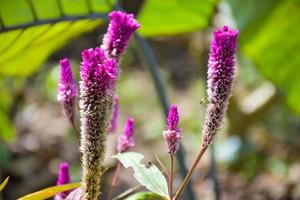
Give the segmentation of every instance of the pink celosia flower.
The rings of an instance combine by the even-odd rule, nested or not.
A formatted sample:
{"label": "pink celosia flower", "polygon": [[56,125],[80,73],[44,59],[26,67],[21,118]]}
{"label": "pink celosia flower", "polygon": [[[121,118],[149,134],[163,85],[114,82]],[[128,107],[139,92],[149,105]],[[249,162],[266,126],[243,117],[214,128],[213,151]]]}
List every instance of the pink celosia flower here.
{"label": "pink celosia flower", "polygon": [[132,147],[134,146],[134,137],[133,139],[134,133],[134,120],[133,118],[129,118],[126,123],[124,129],[123,133],[122,134],[119,138],[118,143],[118,152],[123,152],[127,151]]}
{"label": "pink celosia flower", "polygon": [[84,199],[92,200],[97,199],[100,195],[100,182],[104,168],[104,161],[105,145],[107,125],[108,125],[107,118],[114,94],[118,75],[118,70],[116,60],[113,58],[107,58],[103,50],[99,48],[87,49],[82,52],[82,56],[83,60],[81,64],[80,75],[81,76],[80,89],[81,129],[81,150],[83,154],[82,159],[83,170],[82,187],[84,195]]}
{"label": "pink celosia flower", "polygon": [[[62,162],[64,163],[60,163],[59,168],[58,176],[57,185],[61,185],[70,183],[69,166],[70,165],[66,162]],[[65,191],[60,193],[55,196],[54,200],[62,200],[67,197],[67,195],[72,191]]]}
{"label": "pink celosia flower", "polygon": [[176,105],[171,105],[170,108],[167,120],[167,131],[166,129],[163,133],[168,152],[169,153],[172,155],[175,155],[179,148],[180,141],[181,137],[181,131],[178,127],[179,120],[179,116],[178,112],[177,107]]}
{"label": "pink celosia flower", "polygon": [[235,55],[237,44],[238,31],[230,29],[226,26],[214,32],[213,38],[211,44],[210,54],[208,68],[208,82],[207,80],[208,87],[207,91],[208,97],[208,105],[206,110],[206,114],[203,128],[202,133],[202,147],[206,148],[211,142],[221,124],[228,105],[228,100],[230,96],[235,73],[236,70],[235,65]]}
{"label": "pink celosia flower", "polygon": [[131,37],[135,30],[137,30],[140,26],[138,22],[137,22],[132,14],[128,14],[120,11],[112,11],[109,15],[110,21],[110,25],[109,23],[107,34],[104,36],[103,41],[103,45],[101,46],[109,57],[114,57],[118,59],[119,57],[125,50]]}
{"label": "pink celosia flower", "polygon": [[60,60],[61,69],[60,76],[60,80],[58,86],[58,93],[57,98],[58,100],[61,104],[63,108],[66,115],[71,122],[72,123],[74,123],[75,112],[76,104],[76,99],[78,94],[77,90],[77,86],[74,80],[74,79],[69,61],[67,58],[63,58],[65,59]]}
{"label": "pink celosia flower", "polygon": [[114,99],[113,103],[112,114],[110,121],[110,124],[108,129],[108,133],[114,133],[116,131],[117,127],[118,120],[119,110],[119,97],[116,95],[115,94],[113,101]]}

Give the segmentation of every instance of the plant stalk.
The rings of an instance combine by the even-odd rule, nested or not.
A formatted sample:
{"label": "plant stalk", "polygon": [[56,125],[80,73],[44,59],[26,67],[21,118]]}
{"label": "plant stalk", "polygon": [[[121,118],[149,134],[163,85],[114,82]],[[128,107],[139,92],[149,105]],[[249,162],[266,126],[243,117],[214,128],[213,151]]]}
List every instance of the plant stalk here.
{"label": "plant stalk", "polygon": [[170,200],[172,200],[173,196],[172,193],[173,195],[173,178],[174,166],[174,162],[173,155],[170,155],[170,169],[169,184],[169,190]]}
{"label": "plant stalk", "polygon": [[189,181],[191,177],[191,176],[195,170],[204,154],[207,148],[207,146],[205,147],[201,147],[201,148],[191,168],[188,172],[188,173],[184,179],[174,198],[174,200],[178,200],[187,184]]}

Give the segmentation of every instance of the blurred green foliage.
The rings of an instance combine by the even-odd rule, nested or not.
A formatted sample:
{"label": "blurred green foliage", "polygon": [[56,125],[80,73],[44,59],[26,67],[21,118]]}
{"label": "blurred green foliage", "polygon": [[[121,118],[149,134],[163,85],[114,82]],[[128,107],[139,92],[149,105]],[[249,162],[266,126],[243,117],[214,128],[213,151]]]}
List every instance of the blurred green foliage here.
{"label": "blurred green foliage", "polygon": [[300,30],[299,26],[300,16],[300,0],[266,0],[262,1],[258,0],[247,1],[233,0],[229,0],[231,6],[240,31],[240,47],[243,52],[257,67],[264,77],[270,80],[283,90],[285,94],[288,106],[300,115],[300,107],[298,102],[300,101],[300,80],[298,76],[300,61]]}
{"label": "blurred green foliage", "polygon": [[138,15],[138,19],[142,26],[139,31],[143,36],[151,36],[172,35],[180,33],[184,33],[202,29],[208,26],[210,22],[211,18],[214,13],[216,4],[217,4],[218,0],[188,0],[190,1],[182,0],[148,0],[143,7],[139,16]]}

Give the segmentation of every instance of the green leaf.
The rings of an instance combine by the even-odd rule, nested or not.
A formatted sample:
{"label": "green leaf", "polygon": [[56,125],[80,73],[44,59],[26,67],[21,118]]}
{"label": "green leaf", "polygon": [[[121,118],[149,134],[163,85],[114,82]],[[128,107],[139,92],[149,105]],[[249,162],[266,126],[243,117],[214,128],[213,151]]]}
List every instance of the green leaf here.
{"label": "green leaf", "polygon": [[149,0],[144,2],[145,3],[138,17],[138,19],[142,26],[139,31],[143,36],[171,35],[180,33],[184,33],[193,31],[207,27],[214,12],[216,4],[218,3],[218,0],[165,0]]}
{"label": "green leaf", "polygon": [[162,197],[150,192],[139,192],[141,193],[137,193],[133,195],[132,195],[125,199],[126,200],[164,200],[164,198],[162,198]]}
{"label": "green leaf", "polygon": [[132,167],[134,171],[134,176],[139,183],[144,186],[149,190],[159,195],[166,197],[167,199],[169,198],[167,181],[163,175],[156,166],[151,163],[151,165],[146,167],[144,164],[141,164],[142,159],[143,161],[144,156],[140,154],[133,152],[128,152],[124,153],[120,153],[114,157],[120,160],[120,161],[123,165],[125,168]]}
{"label": "green leaf", "polygon": [[8,1],[4,0],[0,0],[0,49],[0,76],[27,76],[34,72],[54,51],[63,46],[72,39],[84,33],[91,31],[97,27],[102,23],[106,13],[110,11],[114,2],[110,2],[106,0],[20,0],[14,0]]}
{"label": "green leaf", "polygon": [[257,0],[249,1],[231,0],[229,1],[233,9],[233,13],[237,20],[238,26],[241,32],[240,37],[240,46],[243,53],[254,62],[257,68],[263,75],[265,77],[277,85],[285,94],[287,105],[300,115],[300,80],[298,76],[300,72],[300,29],[299,25],[300,17],[300,7],[299,0],[267,0],[263,1]]}
{"label": "green leaf", "polygon": [[0,185],[0,192],[1,192],[8,182],[9,178],[8,176]]}
{"label": "green leaf", "polygon": [[29,194],[18,199],[19,200],[35,200],[46,199],[54,196],[58,193],[74,189],[80,187],[80,184],[78,183],[71,183],[69,184],[68,184],[57,186],[50,187],[39,191],[31,194]]}

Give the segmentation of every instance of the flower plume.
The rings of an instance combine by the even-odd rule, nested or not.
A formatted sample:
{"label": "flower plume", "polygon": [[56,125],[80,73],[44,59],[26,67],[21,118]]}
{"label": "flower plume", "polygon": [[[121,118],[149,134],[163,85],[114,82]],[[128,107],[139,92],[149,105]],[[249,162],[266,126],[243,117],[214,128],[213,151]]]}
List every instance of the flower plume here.
{"label": "flower plume", "polygon": [[127,151],[132,147],[134,146],[134,137],[133,139],[134,133],[134,119],[132,118],[128,118],[126,123],[122,134],[119,138],[118,143],[118,152],[123,152]]}
{"label": "flower plume", "polygon": [[140,25],[135,19],[133,14],[129,14],[119,11],[112,11],[109,15],[110,21],[107,34],[104,36],[103,41],[103,45],[101,46],[109,57],[113,57],[118,59],[119,57],[125,50],[131,37],[135,30],[137,30],[140,26]]}
{"label": "flower plume", "polygon": [[226,26],[214,32],[213,38],[211,44],[209,60],[208,67],[208,82],[207,80],[208,87],[207,91],[208,99],[208,106],[207,106],[204,124],[202,132],[202,147],[205,148],[211,143],[216,133],[222,122],[227,108],[228,102],[231,92],[235,74],[236,69],[235,66],[235,55],[237,44],[238,31],[231,29]]}
{"label": "flower plume", "polygon": [[100,182],[102,177],[104,166],[103,162],[105,150],[106,130],[108,125],[107,116],[112,103],[112,99],[115,91],[116,83],[118,76],[118,70],[116,60],[113,58],[107,58],[104,52],[101,48],[97,48],[93,49],[87,49],[82,52],[82,58],[83,60],[81,64],[80,75],[81,77],[80,88],[81,129],[81,146],[83,171],[82,186],[85,200],[96,200],[100,195]]}
{"label": "flower plume", "polygon": [[61,104],[63,108],[66,115],[72,124],[74,124],[75,117],[76,99],[78,94],[77,90],[77,86],[74,80],[74,79],[69,61],[67,58],[65,58],[59,61],[61,66],[60,71],[60,80],[58,86],[58,92],[57,99]]}
{"label": "flower plume", "polygon": [[179,148],[180,141],[181,137],[181,130],[178,128],[179,118],[178,110],[176,105],[171,105],[170,107],[168,116],[167,121],[167,131],[166,129],[163,133],[164,137],[168,152],[169,153],[172,155],[175,155]]}

